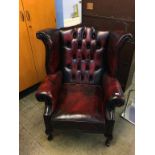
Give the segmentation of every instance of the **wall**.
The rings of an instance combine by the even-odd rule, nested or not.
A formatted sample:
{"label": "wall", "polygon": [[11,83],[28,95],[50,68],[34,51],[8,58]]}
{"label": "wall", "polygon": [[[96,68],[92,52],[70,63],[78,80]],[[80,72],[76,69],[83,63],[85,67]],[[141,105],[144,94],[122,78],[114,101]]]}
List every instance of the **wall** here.
{"label": "wall", "polygon": [[[119,31],[123,31],[127,33],[129,32],[133,34],[134,37],[135,35],[135,4],[134,0],[83,0],[82,3],[82,21],[83,25],[89,26],[93,26],[97,29],[100,30]],[[118,78],[120,81],[123,88],[125,89],[128,78],[130,68],[133,56],[134,50],[134,40],[133,42],[129,42],[124,48],[123,52],[121,53],[120,54],[119,61]],[[89,2],[93,3],[93,10],[88,10],[87,7],[87,3]]]}
{"label": "wall", "polygon": [[[101,28],[113,30],[124,30],[127,32],[132,32],[133,36],[134,34],[134,26],[135,20],[134,22],[135,17],[135,13],[134,0],[83,0],[82,3],[83,21],[84,23],[88,22],[88,24],[91,24],[91,20],[97,27]],[[86,8],[87,2],[92,2],[94,5],[94,9],[92,10],[87,10]],[[96,24],[95,22],[96,20]]]}

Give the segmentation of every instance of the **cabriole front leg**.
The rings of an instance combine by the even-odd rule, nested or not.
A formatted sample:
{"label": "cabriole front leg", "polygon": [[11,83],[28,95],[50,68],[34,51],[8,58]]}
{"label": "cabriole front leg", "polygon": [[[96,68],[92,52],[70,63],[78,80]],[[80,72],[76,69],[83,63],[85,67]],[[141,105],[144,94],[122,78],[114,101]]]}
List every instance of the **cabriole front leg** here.
{"label": "cabriole front leg", "polygon": [[48,136],[48,140],[52,140],[53,138],[53,134],[52,136],[53,129],[51,124],[51,120],[52,108],[51,104],[49,105],[45,104],[45,108],[43,117],[44,117],[45,128],[45,132]]}
{"label": "cabriole front leg", "polygon": [[110,144],[113,138],[113,132],[115,121],[115,109],[106,109],[106,122],[105,137],[107,138],[105,142],[106,147],[107,146],[110,146]]}

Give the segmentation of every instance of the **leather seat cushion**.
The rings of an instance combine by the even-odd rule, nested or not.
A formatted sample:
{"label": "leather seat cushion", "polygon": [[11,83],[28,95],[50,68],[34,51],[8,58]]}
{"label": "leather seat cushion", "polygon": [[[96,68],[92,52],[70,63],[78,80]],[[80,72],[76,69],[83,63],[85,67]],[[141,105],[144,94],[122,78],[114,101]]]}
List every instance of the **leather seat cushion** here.
{"label": "leather seat cushion", "polygon": [[66,121],[93,122],[99,123],[100,122],[105,122],[104,106],[103,101],[103,91],[101,87],[100,86],[85,84],[74,84],[68,83],[70,84],[64,84],[62,90],[60,94],[60,97],[56,107],[55,108],[54,113],[52,117],[53,121]]}

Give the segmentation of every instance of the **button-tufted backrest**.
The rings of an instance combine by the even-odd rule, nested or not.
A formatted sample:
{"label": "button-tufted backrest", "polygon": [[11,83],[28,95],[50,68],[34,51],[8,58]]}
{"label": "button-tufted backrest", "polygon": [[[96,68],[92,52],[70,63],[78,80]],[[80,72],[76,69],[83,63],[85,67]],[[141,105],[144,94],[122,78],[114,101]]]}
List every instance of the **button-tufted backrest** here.
{"label": "button-tufted backrest", "polygon": [[64,54],[63,59],[64,81],[65,82],[77,83],[98,84],[100,83],[102,74],[103,74],[103,67],[104,69],[103,63],[103,59],[109,33],[108,31],[97,31],[93,28],[79,27],[81,28],[76,28],[69,30],[61,31],[62,40],[63,44],[63,50]]}

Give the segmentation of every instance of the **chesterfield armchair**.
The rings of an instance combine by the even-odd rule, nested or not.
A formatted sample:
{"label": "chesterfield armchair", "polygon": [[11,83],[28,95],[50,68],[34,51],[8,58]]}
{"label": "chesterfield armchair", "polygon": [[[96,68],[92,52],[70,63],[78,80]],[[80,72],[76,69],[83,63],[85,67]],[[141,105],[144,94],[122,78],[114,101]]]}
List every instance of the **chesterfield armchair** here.
{"label": "chesterfield armchair", "polygon": [[46,60],[45,64],[47,75],[45,79],[41,84],[36,93],[37,100],[41,102],[45,102],[45,109],[43,114],[45,126],[45,132],[48,136],[48,140],[52,139],[53,129],[65,129],[80,130],[86,132],[90,132],[103,133],[107,139],[105,143],[108,147],[113,137],[113,131],[115,120],[115,108],[124,105],[124,98],[122,89],[117,77],[118,56],[121,49],[128,39],[131,39],[131,34],[126,34],[118,35],[108,31],[98,31],[93,28],[87,27],[75,27],[67,30],[59,29],[47,29],[37,32],[36,37],[44,42],[46,53]]}

